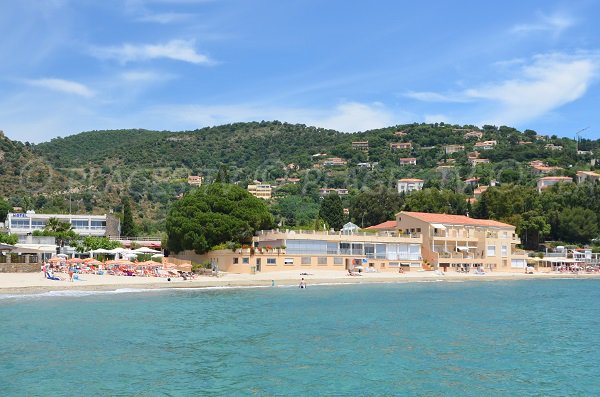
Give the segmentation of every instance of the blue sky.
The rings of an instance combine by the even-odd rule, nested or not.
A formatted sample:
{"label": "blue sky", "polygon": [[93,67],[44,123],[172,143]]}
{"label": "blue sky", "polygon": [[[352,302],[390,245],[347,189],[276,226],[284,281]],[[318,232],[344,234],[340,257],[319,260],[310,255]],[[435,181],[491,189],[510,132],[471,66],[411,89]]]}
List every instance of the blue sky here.
{"label": "blue sky", "polygon": [[600,89],[598,83],[600,60],[600,27],[596,20],[600,10],[598,1],[448,1],[236,0],[44,0],[0,0],[0,128],[11,138],[35,143],[92,129],[140,128],[178,131],[239,121],[276,120],[354,131],[412,122],[438,122],[505,125],[573,138],[575,132],[589,126],[583,137],[600,139]]}

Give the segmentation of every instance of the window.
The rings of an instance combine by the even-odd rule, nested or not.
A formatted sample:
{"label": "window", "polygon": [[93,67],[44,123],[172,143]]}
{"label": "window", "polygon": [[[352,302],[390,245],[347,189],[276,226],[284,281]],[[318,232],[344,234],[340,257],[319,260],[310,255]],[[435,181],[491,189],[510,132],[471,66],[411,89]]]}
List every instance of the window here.
{"label": "window", "polygon": [[74,229],[87,229],[89,225],[88,220],[79,220],[73,219],[75,220],[71,220],[71,224],[73,228]]}
{"label": "window", "polygon": [[310,265],[312,261],[311,262],[311,257],[302,257],[301,260],[301,264],[304,265]]}
{"label": "window", "polygon": [[45,221],[41,220],[32,220],[31,225],[33,230],[34,229],[42,229],[45,227],[46,223]]}
{"label": "window", "polygon": [[11,227],[14,228],[29,228],[29,220],[12,219],[11,222]]}
{"label": "window", "polygon": [[399,262],[389,262],[389,267],[398,267],[400,266]]}
{"label": "window", "polygon": [[421,228],[418,228],[416,229],[417,233],[421,233]]}
{"label": "window", "polygon": [[501,255],[502,257],[506,257],[508,255],[507,251],[507,247],[506,245],[502,245],[501,248]]}
{"label": "window", "polygon": [[289,254],[303,255],[312,254],[326,254],[329,247],[326,241],[314,240],[286,240],[286,252]]}
{"label": "window", "polygon": [[102,229],[106,228],[106,221],[92,220],[91,223],[91,228],[94,229]]}
{"label": "window", "polygon": [[340,254],[345,255],[351,255],[351,251],[350,244],[348,243],[340,243]]}
{"label": "window", "polygon": [[249,264],[249,259],[248,257],[244,257],[243,259],[242,257],[242,264]]}
{"label": "window", "polygon": [[318,257],[318,265],[327,265],[327,257]]}
{"label": "window", "polygon": [[335,257],[334,258],[334,265],[343,265],[344,263],[344,262],[343,258]]}
{"label": "window", "polygon": [[267,258],[267,265],[276,265],[276,258]]}
{"label": "window", "polygon": [[508,238],[508,232],[504,231],[502,234],[502,238]]}
{"label": "window", "polygon": [[234,259],[233,257],[233,264],[238,264],[239,262],[239,258],[235,257]]}
{"label": "window", "polygon": [[284,265],[293,265],[294,263],[294,259],[292,258],[285,258],[284,261]]}
{"label": "window", "polygon": [[487,248],[487,256],[490,257],[496,256],[496,247],[493,245],[489,245]]}

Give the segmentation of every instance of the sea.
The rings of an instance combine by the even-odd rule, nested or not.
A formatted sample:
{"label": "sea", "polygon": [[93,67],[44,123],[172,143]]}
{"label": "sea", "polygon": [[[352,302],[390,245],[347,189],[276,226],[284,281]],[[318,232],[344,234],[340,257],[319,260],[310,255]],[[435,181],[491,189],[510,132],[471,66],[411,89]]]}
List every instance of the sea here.
{"label": "sea", "polygon": [[30,295],[0,295],[0,396],[441,396],[600,396],[600,280],[588,279],[549,280],[403,283],[396,284],[310,285],[305,290],[294,287],[234,288],[49,292]]}

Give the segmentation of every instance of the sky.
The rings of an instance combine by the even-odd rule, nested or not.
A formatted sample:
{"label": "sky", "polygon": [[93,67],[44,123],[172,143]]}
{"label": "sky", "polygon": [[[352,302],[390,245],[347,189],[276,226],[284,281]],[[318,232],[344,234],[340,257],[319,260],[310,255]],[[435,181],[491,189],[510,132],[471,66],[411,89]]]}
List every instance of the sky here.
{"label": "sky", "polygon": [[600,139],[600,85],[600,23],[600,2],[592,0],[551,1],[489,1],[307,0],[0,0],[0,128],[9,138],[36,143],[89,130],[138,128],[179,131],[242,121],[280,120],[351,132],[416,122],[511,126],[521,130],[532,129],[542,134],[572,137],[583,128],[582,138]]}

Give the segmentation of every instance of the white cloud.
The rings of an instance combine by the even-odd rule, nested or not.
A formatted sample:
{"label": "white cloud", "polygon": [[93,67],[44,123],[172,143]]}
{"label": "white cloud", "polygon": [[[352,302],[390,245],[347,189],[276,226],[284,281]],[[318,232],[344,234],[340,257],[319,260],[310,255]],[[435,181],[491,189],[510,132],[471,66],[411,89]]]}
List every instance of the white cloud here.
{"label": "white cloud", "polygon": [[171,125],[164,128],[172,128],[176,125],[180,128],[197,128],[235,122],[267,120],[279,120],[294,123],[299,123],[346,132],[353,132],[389,126],[409,119],[399,120],[399,116],[379,103],[368,104],[355,102],[346,102],[328,110],[305,108],[281,108],[258,105],[225,105],[221,106],[185,105],[162,106],[148,110],[147,115],[141,117],[146,120],[150,117],[162,122],[169,121]]}
{"label": "white cloud", "polygon": [[193,14],[185,13],[178,13],[171,12],[167,13],[148,13],[136,19],[141,22],[150,22],[154,23],[167,24],[175,22],[178,22],[189,19],[193,16]]}
{"label": "white cloud", "polygon": [[158,82],[171,80],[177,76],[172,75],[174,74],[156,72],[154,71],[135,70],[126,72],[120,74],[121,79],[126,81],[133,82]]}
{"label": "white cloud", "polygon": [[568,55],[562,54],[545,54],[535,56],[528,62],[519,62],[514,65],[519,67],[512,71],[512,77],[506,80],[488,83],[452,94],[440,94],[433,92],[418,92],[407,95],[415,99],[427,102],[471,102],[477,106],[478,115],[484,114],[482,123],[508,124],[522,122],[535,119],[561,106],[581,98],[586,92],[589,86],[594,83],[600,62],[597,54]]}
{"label": "white cloud", "polygon": [[488,116],[489,120],[498,123],[515,123],[534,119],[563,105],[574,101],[583,96],[595,79],[598,69],[598,59],[594,57],[585,58],[575,57],[567,57],[563,55],[553,54],[536,56],[531,64],[521,68],[521,75],[513,79],[487,85],[477,88],[466,90],[465,95],[471,98],[490,101],[500,106],[492,115]]}
{"label": "white cloud", "polygon": [[424,92],[409,91],[404,94],[404,96],[418,100],[424,102],[467,102],[470,100],[463,96],[456,94],[442,94],[434,92],[422,91]]}
{"label": "white cloud", "polygon": [[211,64],[212,62],[208,56],[198,53],[194,47],[194,41],[176,40],[172,40],[163,44],[144,44],[140,45],[126,44],[116,47],[104,47],[92,49],[92,54],[97,57],[103,59],[115,59],[121,63],[125,63],[133,61],[142,61],[154,59],[164,58],[196,64]]}
{"label": "white cloud", "polygon": [[55,91],[87,97],[92,97],[95,95],[93,91],[83,84],[71,81],[61,79],[49,78],[45,78],[43,79],[25,80],[25,83],[31,86],[44,88],[49,89]]}
{"label": "white cloud", "polygon": [[511,28],[511,32],[519,34],[525,34],[535,32],[549,32],[558,35],[575,24],[575,20],[571,17],[565,14],[559,13],[555,13],[550,15],[539,13],[535,22],[515,25]]}

